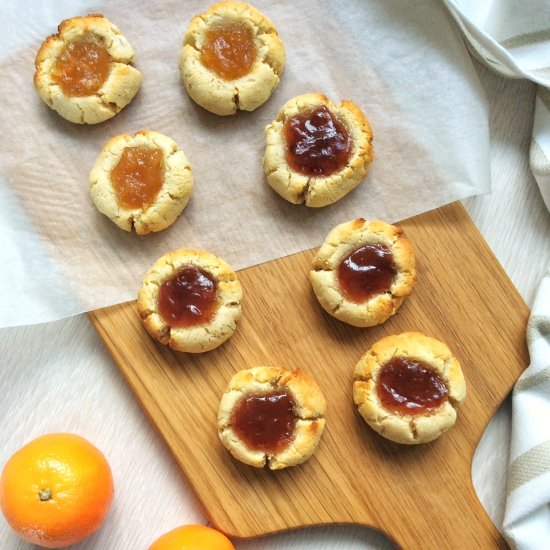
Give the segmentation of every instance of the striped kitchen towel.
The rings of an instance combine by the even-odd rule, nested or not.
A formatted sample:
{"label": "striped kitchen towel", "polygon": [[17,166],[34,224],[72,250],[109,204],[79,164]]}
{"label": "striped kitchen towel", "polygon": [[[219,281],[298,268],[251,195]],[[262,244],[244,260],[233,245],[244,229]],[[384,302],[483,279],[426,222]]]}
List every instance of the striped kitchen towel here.
{"label": "striped kitchen towel", "polygon": [[532,310],[527,331],[527,339],[531,361],[529,366],[519,379],[514,389],[512,400],[512,432],[506,506],[503,529],[504,534],[512,548],[523,550],[540,550],[550,548],[550,268],[546,274],[538,291]]}
{"label": "striped kitchen towel", "polygon": [[504,75],[519,78],[526,78],[538,84],[530,154],[531,167],[546,206],[550,211],[550,0],[443,0],[452,15],[462,30],[472,50],[492,68]]}
{"label": "striped kitchen towel", "polygon": [[[532,310],[527,331],[527,339],[531,363],[515,385],[512,400],[512,432],[508,478],[506,508],[502,531],[511,547],[520,550],[550,550],[550,268],[540,285]],[[463,32],[472,50],[493,69],[507,76],[529,79],[538,84],[530,153],[530,164],[546,206],[550,211],[550,0],[443,0]]]}

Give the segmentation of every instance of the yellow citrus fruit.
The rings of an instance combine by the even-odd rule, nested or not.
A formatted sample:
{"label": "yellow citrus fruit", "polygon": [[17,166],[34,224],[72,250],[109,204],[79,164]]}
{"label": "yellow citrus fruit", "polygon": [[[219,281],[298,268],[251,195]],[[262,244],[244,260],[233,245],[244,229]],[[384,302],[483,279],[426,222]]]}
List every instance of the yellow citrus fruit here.
{"label": "yellow citrus fruit", "polygon": [[234,546],[226,536],[214,529],[201,525],[185,525],[177,528],[163,535],[150,546],[148,550],[234,550]]}
{"label": "yellow citrus fruit", "polygon": [[61,433],[45,435],[34,440],[14,453],[6,464],[0,478],[0,508],[12,528],[24,539],[35,544],[50,548],[61,548],[80,541],[95,531],[102,523],[109,509],[113,494],[113,480],[111,470],[103,454],[88,441],[74,434]]}

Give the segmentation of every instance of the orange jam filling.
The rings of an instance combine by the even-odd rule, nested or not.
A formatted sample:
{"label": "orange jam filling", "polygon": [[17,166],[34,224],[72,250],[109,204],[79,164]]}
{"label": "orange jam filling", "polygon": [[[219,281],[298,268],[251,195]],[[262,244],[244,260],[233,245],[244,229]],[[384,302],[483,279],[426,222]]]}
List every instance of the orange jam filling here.
{"label": "orange jam filling", "polygon": [[79,97],[88,96],[96,93],[106,80],[109,74],[111,58],[106,49],[91,42],[75,42],[67,44],[55,63],[51,72],[53,81],[58,84],[66,95]]}
{"label": "orange jam filling", "polygon": [[119,205],[127,209],[147,209],[154,201],[163,183],[163,153],[160,149],[141,146],[125,147],[120,160],[111,172],[110,177],[116,193]]}
{"label": "orange jam filling", "polygon": [[182,268],[173,276],[161,284],[159,292],[159,312],[170,327],[175,328],[185,328],[207,323],[213,318],[218,305],[217,296],[218,285],[216,279],[208,272],[193,265],[187,265]]}
{"label": "orange jam filling", "polygon": [[257,56],[252,28],[242,23],[230,22],[213,25],[206,32],[206,42],[201,51],[201,60],[202,64],[225,80],[233,80],[248,74]]}

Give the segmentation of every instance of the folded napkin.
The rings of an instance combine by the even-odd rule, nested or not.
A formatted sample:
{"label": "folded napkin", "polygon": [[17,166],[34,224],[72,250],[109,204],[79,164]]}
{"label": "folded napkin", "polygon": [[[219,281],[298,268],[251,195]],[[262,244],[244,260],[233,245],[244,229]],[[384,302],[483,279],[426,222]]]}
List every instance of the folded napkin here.
{"label": "folded napkin", "polygon": [[505,536],[512,547],[524,550],[539,550],[550,547],[550,346],[550,268],[546,274],[536,296],[527,330],[527,338],[531,360],[530,365],[518,380],[514,389],[512,401],[512,432],[506,508],[503,528]]}
{"label": "folded napkin", "polygon": [[[512,396],[512,431],[506,507],[502,531],[512,548],[523,550],[538,550],[550,548],[550,424],[548,420],[550,416],[550,268],[543,279],[534,303],[527,331],[527,338],[531,361],[530,365],[517,382]],[[550,209],[550,3],[546,0],[505,0],[480,2],[471,0],[443,0],[461,28],[473,51],[492,68],[506,76],[527,78],[538,84],[530,156],[531,167],[546,206]]]}
{"label": "folded napkin", "polygon": [[550,211],[550,5],[549,0],[525,0],[521,2],[514,0],[443,0],[465,35],[472,50],[493,69],[506,76],[526,78],[538,84],[530,156],[531,167],[546,206]]}

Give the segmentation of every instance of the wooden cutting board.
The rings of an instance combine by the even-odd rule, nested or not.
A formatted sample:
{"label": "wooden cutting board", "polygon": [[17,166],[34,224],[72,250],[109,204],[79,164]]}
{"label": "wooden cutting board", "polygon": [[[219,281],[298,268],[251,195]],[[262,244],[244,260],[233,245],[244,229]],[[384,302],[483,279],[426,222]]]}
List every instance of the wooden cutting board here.
{"label": "wooden cutting board", "polygon": [[[461,205],[456,203],[400,223],[417,253],[418,282],[414,292],[395,316],[381,326],[369,329],[352,328],[328,316],[318,304],[310,287],[308,273],[314,249],[244,270],[238,274],[244,290],[243,317],[233,338],[217,350],[199,355],[177,353],[154,342],[143,330],[133,302],[91,312],[90,317],[117,364],[154,425],[158,428],[216,527],[234,537],[252,537],[298,527],[323,524],[364,524],[384,532],[405,549],[506,548],[504,541],[483,510],[471,485],[471,465],[474,451],[486,425],[529,361],[524,338],[528,309]],[[377,340],[386,335],[411,330],[420,331],[445,341],[461,362],[469,388],[455,427],[431,444],[407,447],[389,442],[372,431],[358,415],[352,399],[352,373],[357,360]],[[305,464],[282,471],[258,470],[235,461],[219,442],[216,427],[217,407],[228,380],[238,370],[259,365],[274,365],[305,370],[319,383],[327,399],[326,429],[315,455]]]}

